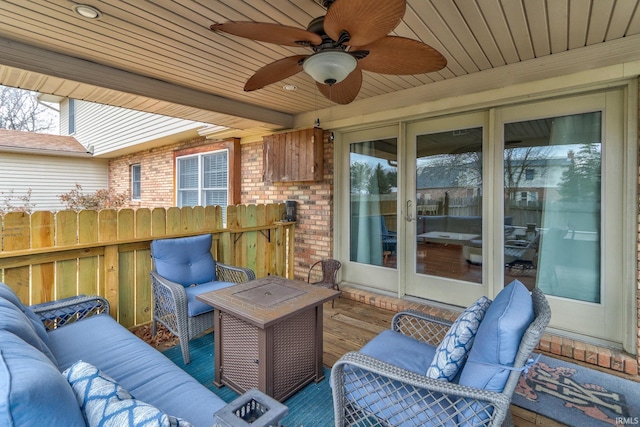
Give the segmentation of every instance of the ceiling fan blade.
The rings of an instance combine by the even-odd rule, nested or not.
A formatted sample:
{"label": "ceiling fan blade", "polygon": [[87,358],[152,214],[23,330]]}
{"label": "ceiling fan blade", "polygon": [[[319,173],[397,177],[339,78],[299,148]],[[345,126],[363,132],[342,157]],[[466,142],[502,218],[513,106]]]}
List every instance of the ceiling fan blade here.
{"label": "ceiling fan blade", "polygon": [[264,42],[290,46],[297,46],[320,45],[323,39],[319,35],[306,30],[294,27],[271,23],[264,23],[245,21],[239,21],[237,22],[227,22],[214,24],[210,26],[211,30],[224,32],[230,34],[246,38]]}
{"label": "ceiling fan blade", "polygon": [[369,44],[385,36],[397,26],[403,18],[406,7],[406,0],[336,0],[329,8],[324,20],[324,32],[335,41],[339,40],[342,30],[348,31],[351,39],[343,44],[354,46]]}
{"label": "ceiling fan blade", "polygon": [[366,50],[370,52],[367,56],[359,60],[358,64],[363,70],[382,74],[405,75],[429,73],[443,69],[447,63],[446,58],[435,49],[419,41],[402,37],[388,36],[366,46],[351,47],[352,51]]}
{"label": "ceiling fan blade", "polygon": [[246,91],[251,91],[263,88],[265,86],[279,81],[303,71],[301,63],[309,55],[297,55],[278,60],[267,65],[258,70],[246,83],[244,89]]}
{"label": "ceiling fan blade", "polygon": [[331,86],[317,82],[317,86],[321,93],[328,99],[338,104],[348,104],[356,98],[360,90],[362,83],[362,74],[361,69],[357,68],[349,74],[346,79]]}

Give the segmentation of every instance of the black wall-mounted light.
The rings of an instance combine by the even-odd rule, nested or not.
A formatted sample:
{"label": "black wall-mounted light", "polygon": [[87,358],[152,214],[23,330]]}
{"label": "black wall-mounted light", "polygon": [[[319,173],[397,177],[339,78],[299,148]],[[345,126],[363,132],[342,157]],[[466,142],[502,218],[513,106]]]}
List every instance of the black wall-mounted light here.
{"label": "black wall-mounted light", "polygon": [[297,202],[294,200],[287,200],[285,203],[286,207],[285,216],[285,220],[288,221],[295,222],[297,219]]}

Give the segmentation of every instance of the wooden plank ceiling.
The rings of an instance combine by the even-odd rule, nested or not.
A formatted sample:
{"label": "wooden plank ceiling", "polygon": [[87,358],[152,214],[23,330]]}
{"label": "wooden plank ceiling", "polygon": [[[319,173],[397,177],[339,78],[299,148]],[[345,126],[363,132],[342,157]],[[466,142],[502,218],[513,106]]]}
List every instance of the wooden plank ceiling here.
{"label": "wooden plank ceiling", "polygon": [[[304,72],[255,92],[243,92],[244,83],[259,68],[283,57],[310,53],[310,49],[289,47],[257,42],[208,30],[211,23],[242,20],[278,23],[305,29],[313,18],[327,13],[317,0],[82,0],[103,12],[100,20],[88,20],[80,17],[70,8],[74,3],[67,0],[1,0],[0,5],[0,84],[195,120],[241,129],[275,129],[289,127],[295,115],[330,107],[334,105],[319,94],[312,79]],[[419,40],[434,47],[446,57],[449,65],[441,71],[422,75],[398,76],[365,73],[362,88],[355,102],[364,102],[377,96],[432,84],[510,65],[629,38],[638,44],[640,29],[639,1],[628,0],[408,0],[404,18],[392,34]],[[295,84],[297,91],[283,91],[283,84]]]}

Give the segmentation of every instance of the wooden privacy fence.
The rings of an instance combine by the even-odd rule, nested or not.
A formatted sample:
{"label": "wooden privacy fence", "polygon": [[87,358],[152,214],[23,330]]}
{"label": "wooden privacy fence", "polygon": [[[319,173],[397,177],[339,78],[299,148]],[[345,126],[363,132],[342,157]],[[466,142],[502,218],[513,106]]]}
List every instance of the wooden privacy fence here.
{"label": "wooden privacy fence", "polygon": [[131,327],[151,321],[151,291],[149,275],[151,267],[150,244],[154,239],[212,233],[214,240],[211,251],[219,262],[253,269],[259,279],[270,274],[293,278],[294,223],[283,222],[285,204],[263,205],[239,205],[226,207],[226,226],[223,227],[222,210],[219,206],[171,208],[68,211],[51,212],[41,211],[30,214],[13,212],[0,217],[2,224],[0,259],[0,279],[16,291],[21,300],[30,305],[81,294],[96,294],[106,297],[111,304],[113,316],[124,326]]}

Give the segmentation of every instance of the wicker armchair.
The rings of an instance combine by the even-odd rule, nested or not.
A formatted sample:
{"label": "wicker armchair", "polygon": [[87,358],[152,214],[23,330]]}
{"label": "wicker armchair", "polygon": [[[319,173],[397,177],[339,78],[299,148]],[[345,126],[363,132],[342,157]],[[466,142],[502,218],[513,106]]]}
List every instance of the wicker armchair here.
{"label": "wicker armchair", "polygon": [[[344,355],[332,368],[331,381],[333,390],[335,421],[336,426],[456,426],[463,425],[484,426],[513,425],[510,409],[510,402],[520,376],[534,361],[530,359],[532,352],[539,342],[551,316],[550,308],[543,293],[535,288],[532,294],[535,318],[526,330],[518,348],[514,362],[508,366],[491,366],[508,370],[506,384],[501,392],[484,390],[428,377],[359,352],[351,352]],[[451,322],[416,312],[400,312],[392,320],[392,329],[436,347],[447,333]],[[402,352],[403,348],[389,348],[389,353]],[[488,366],[476,365],[477,369],[483,370]]]}
{"label": "wicker armchair", "polygon": [[208,234],[191,237],[155,240],[151,245],[151,254],[153,261],[151,276],[153,303],[152,335],[156,334],[156,322],[160,323],[179,338],[184,364],[190,363],[189,341],[214,326],[214,308],[196,299],[196,295],[256,279],[252,269],[230,266],[215,261],[211,254],[212,235]]}

